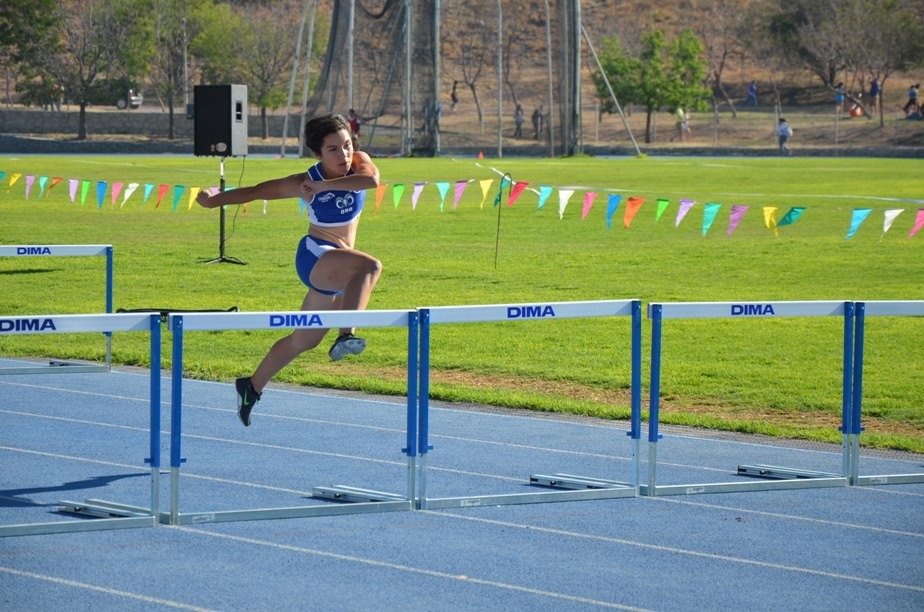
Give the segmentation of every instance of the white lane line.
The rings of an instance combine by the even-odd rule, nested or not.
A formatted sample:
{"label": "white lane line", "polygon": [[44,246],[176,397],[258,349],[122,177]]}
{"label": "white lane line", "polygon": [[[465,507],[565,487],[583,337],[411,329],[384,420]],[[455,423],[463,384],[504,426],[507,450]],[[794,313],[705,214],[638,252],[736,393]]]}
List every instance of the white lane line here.
{"label": "white lane line", "polygon": [[468,584],[474,584],[572,602],[624,610],[640,610],[642,609],[616,603],[539,589],[465,575],[456,574],[373,559],[280,543],[180,526],[174,526],[173,529],[205,536],[284,551],[311,555],[365,565],[373,567],[451,580]]}
{"label": "white lane line", "polygon": [[148,604],[159,605],[177,609],[201,612],[209,612],[213,609],[195,606],[179,602],[101,586],[73,580],[60,578],[44,574],[24,571],[8,567],[0,566],[0,571],[11,575],[43,581],[70,587],[93,591],[110,595],[138,601]]}
{"label": "white lane line", "polygon": [[878,586],[924,593],[924,586],[905,584],[832,572],[805,567],[758,560],[648,543],[607,536],[603,536],[510,522],[463,515],[441,511],[421,510],[420,512],[452,517],[458,519],[501,527],[511,528],[579,539],[609,543],[699,558],[703,558],[759,567],[793,572]]}
{"label": "white lane line", "polygon": [[750,514],[788,520],[809,522],[823,525],[871,531],[918,538],[924,538],[924,533],[904,531],[851,523],[841,522],[800,515],[770,512],[744,508],[727,506],[662,497],[654,497],[658,501],[728,511],[745,514]]}

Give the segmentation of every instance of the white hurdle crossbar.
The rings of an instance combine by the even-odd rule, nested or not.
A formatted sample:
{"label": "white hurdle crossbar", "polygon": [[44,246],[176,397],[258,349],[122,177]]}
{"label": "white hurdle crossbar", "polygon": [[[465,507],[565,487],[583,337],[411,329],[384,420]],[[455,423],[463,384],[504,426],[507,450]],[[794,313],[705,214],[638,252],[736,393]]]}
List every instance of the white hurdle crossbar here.
{"label": "white hurdle crossbar", "polygon": [[865,341],[865,322],[867,317],[880,316],[909,316],[924,317],[924,300],[915,300],[911,301],[869,301],[856,303],[856,324],[853,387],[852,428],[849,433],[851,453],[850,476],[853,484],[866,485],[923,483],[924,473],[885,474],[860,476],[860,456],[859,447],[861,433],[863,429],[861,421],[862,415],[862,396],[863,364]]}
{"label": "white hurdle crossbar", "polygon": [[[420,454],[418,484],[419,505],[421,509],[431,509],[504,505],[633,497],[638,496],[639,464],[639,445],[641,424],[641,303],[638,299],[570,302],[431,307],[418,309],[420,316],[420,362],[418,448]],[[532,474],[526,484],[558,489],[549,491],[439,498],[429,498],[427,492],[427,454],[432,449],[429,443],[429,392],[430,326],[435,324],[510,321],[621,316],[632,318],[631,401],[631,430],[626,434],[632,439],[632,483],[568,474]]]}
{"label": "white hurdle crossbar", "polygon": [[[417,373],[418,317],[416,311],[387,310],[350,311],[328,311],[197,313],[171,314],[168,318],[169,329],[173,332],[170,463],[171,485],[170,511],[161,516],[161,520],[170,524],[182,524],[310,517],[410,510],[415,508],[417,445]],[[369,490],[341,485],[315,488],[312,497],[350,503],[320,504],[302,506],[181,513],[179,487],[180,467],[183,461],[181,450],[182,424],[183,342],[185,332],[204,330],[289,330],[301,328],[335,329],[349,327],[406,327],[408,331],[408,353],[407,446],[400,451],[407,456],[407,479],[405,495]]]}
{"label": "white hurdle crossbar", "polygon": [[159,517],[160,429],[161,322],[159,315],[133,313],[129,314],[55,315],[17,316],[0,318],[4,324],[0,329],[0,336],[7,335],[113,332],[150,332],[150,422],[149,455],[145,460],[150,466],[151,480],[150,507],[141,507],[93,499],[82,503],[61,500],[59,511],[102,518],[94,520],[61,521],[0,526],[0,536],[32,535],[156,526]]}
{"label": "white hurdle crossbar", "polygon": [[[849,485],[848,468],[850,457],[848,433],[851,429],[852,380],[854,363],[853,355],[854,303],[847,301],[788,301],[774,302],[749,301],[745,302],[669,303],[651,303],[648,307],[648,316],[651,321],[651,359],[648,450],[648,483],[640,486],[641,493],[648,496],[802,488],[836,487]],[[660,438],[659,423],[662,332],[663,319],[730,318],[744,319],[794,317],[840,316],[844,318],[844,331],[842,425],[841,429],[843,434],[841,475],[836,474],[766,465],[738,466],[738,475],[755,476],[772,480],[761,480],[671,485],[657,485],[657,449]]]}
{"label": "white hurdle crossbar", "polygon": [[[28,258],[56,256],[106,256],[105,310],[106,313],[113,313],[113,247],[109,245],[0,245],[0,257],[13,257]],[[14,374],[71,373],[79,373],[108,371],[111,367],[111,333],[107,332],[105,365],[80,363],[53,360],[46,366],[21,366],[0,368],[0,374]],[[5,325],[0,321],[0,327]]]}

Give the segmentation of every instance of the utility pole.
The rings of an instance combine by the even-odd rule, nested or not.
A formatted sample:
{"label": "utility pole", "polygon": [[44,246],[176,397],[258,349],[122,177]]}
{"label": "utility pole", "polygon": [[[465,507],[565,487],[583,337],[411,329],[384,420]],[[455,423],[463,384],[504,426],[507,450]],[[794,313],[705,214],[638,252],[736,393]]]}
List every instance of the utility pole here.
{"label": "utility pole", "polygon": [[497,151],[497,157],[501,159],[503,148],[502,142],[503,136],[503,132],[502,128],[503,124],[503,38],[503,13],[501,4],[501,0],[497,0],[498,16],[497,32],[498,36],[497,45],[497,61],[498,83],[498,102]]}

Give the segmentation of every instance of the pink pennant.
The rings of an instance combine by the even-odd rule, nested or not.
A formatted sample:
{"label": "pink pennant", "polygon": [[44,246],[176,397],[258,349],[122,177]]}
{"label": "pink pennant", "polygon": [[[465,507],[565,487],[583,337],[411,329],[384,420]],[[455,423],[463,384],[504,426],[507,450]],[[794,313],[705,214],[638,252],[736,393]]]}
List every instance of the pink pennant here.
{"label": "pink pennant", "polygon": [[469,181],[467,180],[460,180],[455,182],[454,194],[453,209],[457,208],[459,202],[466,188]]}
{"label": "pink pennant", "polygon": [[594,201],[597,196],[597,192],[585,192],[584,196],[581,219],[584,220],[590,211],[592,207]]}
{"label": "pink pennant", "polygon": [[924,209],[918,209],[915,223],[912,229],[909,234],[909,238],[913,237],[924,225]]}
{"label": "pink pennant", "polygon": [[511,207],[519,197],[529,183],[527,182],[518,182],[520,181],[514,183],[510,195],[508,199],[508,207]]}

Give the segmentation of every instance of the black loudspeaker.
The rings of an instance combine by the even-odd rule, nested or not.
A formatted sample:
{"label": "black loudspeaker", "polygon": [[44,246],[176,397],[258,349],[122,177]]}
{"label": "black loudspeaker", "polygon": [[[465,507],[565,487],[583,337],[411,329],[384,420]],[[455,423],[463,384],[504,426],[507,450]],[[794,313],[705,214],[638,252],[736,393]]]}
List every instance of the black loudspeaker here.
{"label": "black loudspeaker", "polygon": [[201,156],[235,157],[247,155],[248,126],[247,121],[247,85],[233,85],[200,85],[194,87],[194,155]]}

